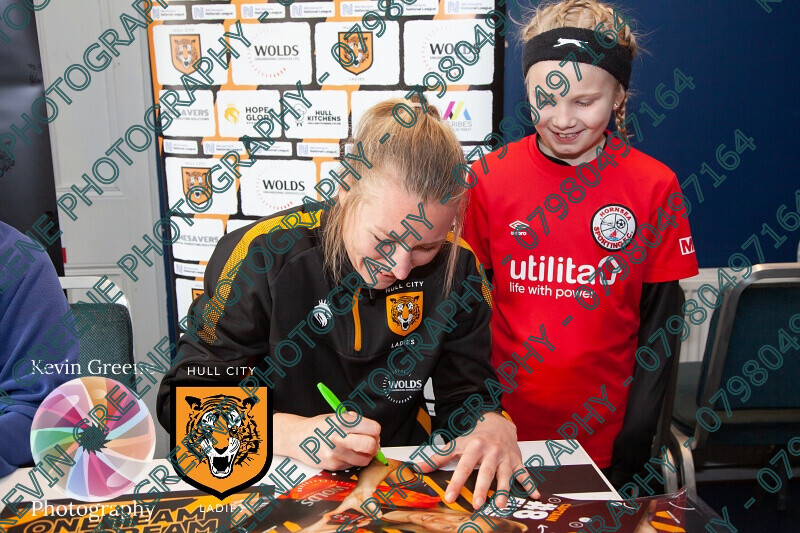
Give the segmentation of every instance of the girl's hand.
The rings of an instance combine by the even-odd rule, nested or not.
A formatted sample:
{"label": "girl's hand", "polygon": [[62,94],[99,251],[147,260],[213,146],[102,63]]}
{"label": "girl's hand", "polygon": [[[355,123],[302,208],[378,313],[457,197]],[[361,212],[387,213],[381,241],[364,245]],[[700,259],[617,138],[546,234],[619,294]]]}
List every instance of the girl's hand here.
{"label": "girl's hand", "polygon": [[[356,466],[366,466],[377,453],[379,447],[381,426],[376,421],[363,417],[356,426],[349,428],[337,423],[334,414],[320,415],[311,418],[285,413],[275,413],[273,417],[273,435],[274,453],[298,460],[312,467],[328,470],[340,470]],[[333,418],[337,426],[347,434],[343,438],[335,431],[327,437],[334,446],[330,448],[325,441],[317,436],[313,430],[318,429],[327,434],[331,428],[325,418]],[[315,454],[319,462],[317,463],[299,446],[307,437],[313,437],[319,441],[319,449]],[[344,420],[355,420],[356,413],[344,413]]]}

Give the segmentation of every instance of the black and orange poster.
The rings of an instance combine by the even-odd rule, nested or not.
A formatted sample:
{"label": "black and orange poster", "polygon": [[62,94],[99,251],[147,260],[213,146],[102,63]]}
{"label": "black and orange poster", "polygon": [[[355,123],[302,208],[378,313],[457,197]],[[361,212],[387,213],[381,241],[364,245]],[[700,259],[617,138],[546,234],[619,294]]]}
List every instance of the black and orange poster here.
{"label": "black and orange poster", "polygon": [[[166,493],[153,507],[141,506],[132,495],[101,503],[87,503],[70,500],[36,502],[22,518],[13,517],[9,509],[3,511],[0,522],[8,533],[121,531],[131,533],[307,532],[352,533],[378,532],[389,533],[423,532],[490,531],[549,533],[608,531],[623,533],[685,533],[715,531],[715,513],[703,503],[693,501],[685,492],[624,502],[571,499],[554,494],[583,492],[604,487],[605,483],[590,465],[562,466],[554,471],[538,471],[540,499],[529,498],[520,487],[505,509],[500,510],[487,507],[476,513],[468,502],[477,476],[473,473],[455,503],[445,505],[440,498],[453,472],[440,470],[413,480],[408,471],[398,480],[395,461],[388,468],[374,461],[369,467],[336,472],[323,472],[301,481],[292,488],[261,484],[221,500],[196,491]],[[393,486],[403,489],[389,494]]]}
{"label": "black and orange poster", "polygon": [[634,502],[615,502],[570,499],[553,493],[577,493],[603,489],[605,482],[591,465],[564,465],[553,471],[539,472],[540,499],[530,498],[520,486],[504,510],[488,505],[478,512],[473,509],[470,502],[477,474],[471,476],[455,502],[446,505],[441,499],[452,475],[449,471],[436,471],[402,489],[402,494],[395,489],[401,480],[389,478],[379,483],[375,492],[371,490],[382,466],[374,462],[357,474],[350,472],[324,472],[301,483],[287,494],[280,496],[269,518],[270,526],[264,529],[284,533],[301,531],[311,533],[362,533],[371,532],[394,533],[429,532],[489,532],[574,533],[600,531],[627,533],[646,533],[665,532],[682,533],[706,531],[705,526],[715,515],[706,505],[690,502],[685,492],[657,497],[639,499]]}

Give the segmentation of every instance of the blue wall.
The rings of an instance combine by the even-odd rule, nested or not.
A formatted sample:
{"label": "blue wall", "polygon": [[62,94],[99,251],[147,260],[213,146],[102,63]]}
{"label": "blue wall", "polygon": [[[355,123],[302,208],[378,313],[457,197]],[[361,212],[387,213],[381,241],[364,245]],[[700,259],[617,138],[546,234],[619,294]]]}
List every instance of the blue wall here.
{"label": "blue wall", "polygon": [[[792,212],[798,207],[794,191],[800,187],[800,73],[798,69],[800,3],[791,1],[769,4],[773,11],[770,15],[754,0],[701,2],[684,0],[625,0],[615,4],[632,17],[646,53],[635,60],[627,113],[638,111],[642,101],[667,117],[655,128],[651,117],[638,113],[644,139],[633,145],[670,166],[683,183],[692,172],[697,175],[705,201],[700,204],[692,184],[683,189],[694,206],[690,219],[700,267],[724,266],[731,253],[742,251],[741,246],[753,233],[759,237],[766,262],[796,261],[800,229],[790,232],[777,225],[776,210],[785,203]],[[514,106],[524,98],[518,41],[509,34],[504,84],[504,116],[514,116]],[[721,142],[733,149],[735,128],[754,138],[756,151],[744,150],[739,168],[725,172],[716,161],[716,149]],[[673,88],[673,70],[677,67],[693,78],[696,89],[682,91],[678,107],[665,111],[655,102],[655,86],[665,82],[667,90]],[[728,178],[715,189],[712,178],[699,172],[703,161]],[[788,238],[775,250],[773,238],[761,235],[762,223],[767,223],[779,234]],[[743,252],[755,263],[759,262],[752,246]]]}

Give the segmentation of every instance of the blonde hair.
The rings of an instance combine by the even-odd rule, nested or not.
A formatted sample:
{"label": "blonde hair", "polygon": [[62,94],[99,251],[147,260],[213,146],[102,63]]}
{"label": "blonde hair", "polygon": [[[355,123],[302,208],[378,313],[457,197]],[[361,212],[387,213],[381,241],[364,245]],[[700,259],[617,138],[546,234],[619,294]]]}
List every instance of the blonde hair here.
{"label": "blonde hair", "polygon": [[[467,200],[466,190],[462,185],[467,166],[461,146],[453,131],[443,122],[437,109],[429,103],[425,114],[416,96],[411,101],[398,99],[389,100],[376,104],[365,112],[347,143],[361,144],[365,159],[373,165],[369,169],[363,162],[351,159],[346,160],[361,176],[360,180],[348,178],[348,194],[343,198],[340,194],[329,211],[322,230],[324,263],[333,274],[336,284],[340,281],[338,277],[341,267],[348,258],[344,243],[344,228],[353,221],[354,208],[364,199],[364,182],[376,183],[386,180],[393,180],[424,203],[438,202],[447,197],[447,204],[458,206],[452,231],[453,237],[447,264],[444,287],[445,293],[449,292],[455,273],[459,242]],[[378,141],[385,134],[390,134],[390,140],[384,143]],[[413,125],[405,127],[399,121]]]}
{"label": "blonde hair", "polygon": [[[522,40],[526,42],[540,34],[557,28],[568,27],[583,28],[593,30],[600,22],[604,23],[603,33],[615,27],[614,6],[593,0],[564,0],[559,2],[550,1],[541,3],[536,9],[531,19],[522,31]],[[617,33],[617,43],[630,51],[633,59],[640,50],[635,34],[627,23]],[[615,112],[615,121],[618,129],[622,134],[627,134],[626,128],[621,127],[626,118],[626,105],[628,98],[627,89]]]}

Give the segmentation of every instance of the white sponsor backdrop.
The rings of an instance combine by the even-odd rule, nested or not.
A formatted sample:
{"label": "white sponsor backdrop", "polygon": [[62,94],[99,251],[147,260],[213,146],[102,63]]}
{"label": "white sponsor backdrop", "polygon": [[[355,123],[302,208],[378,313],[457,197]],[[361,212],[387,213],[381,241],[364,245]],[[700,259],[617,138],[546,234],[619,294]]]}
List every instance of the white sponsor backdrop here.
{"label": "white sponsor backdrop", "polygon": [[[459,41],[474,42],[476,23],[495,36],[499,48],[503,42],[486,21],[486,13],[498,7],[493,0],[419,0],[404,7],[403,15],[369,31],[361,19],[366,12],[379,10],[377,1],[296,1],[286,7],[275,2],[234,0],[227,2],[199,0],[153,10],[149,33],[153,89],[158,102],[166,90],[176,90],[183,101],[191,90],[196,101],[189,107],[180,107],[160,140],[162,190],[170,207],[182,199],[200,207],[212,202],[202,214],[193,215],[195,224],[183,230],[171,249],[170,281],[176,320],[182,319],[202,284],[205,266],[219,238],[260,218],[302,203],[304,195],[317,198],[313,185],[337,165],[345,141],[366,109],[384,99],[402,97],[431,70],[443,76],[438,66],[440,58],[454,54]],[[487,43],[472,66],[464,65],[463,79],[448,83],[447,93],[441,97],[426,93],[469,152],[496,126],[495,109],[501,109],[502,64],[495,61],[503,50]],[[256,163],[236,176],[215,172],[213,178],[203,175],[230,149],[248,158],[241,136],[262,138],[253,126],[272,111],[281,113],[281,96],[295,91],[298,80],[312,106],[307,109],[296,100],[288,100],[300,116],[285,115],[285,126],[277,122],[271,135],[276,143],[267,151],[256,151]],[[354,67],[342,67],[331,50],[357,22],[368,46]],[[213,192],[188,194],[188,187],[213,187]],[[471,62],[474,56],[461,44],[461,55]],[[198,71],[191,66],[201,59],[206,60]],[[236,35],[236,20],[241,22],[241,36]]]}

